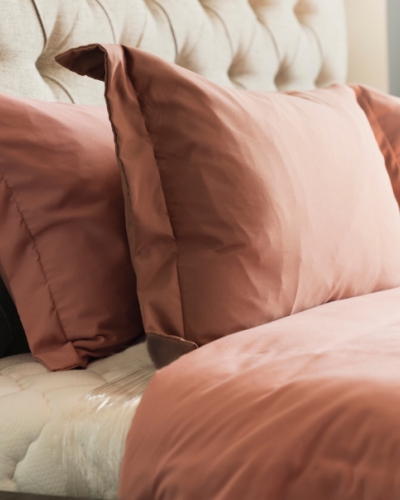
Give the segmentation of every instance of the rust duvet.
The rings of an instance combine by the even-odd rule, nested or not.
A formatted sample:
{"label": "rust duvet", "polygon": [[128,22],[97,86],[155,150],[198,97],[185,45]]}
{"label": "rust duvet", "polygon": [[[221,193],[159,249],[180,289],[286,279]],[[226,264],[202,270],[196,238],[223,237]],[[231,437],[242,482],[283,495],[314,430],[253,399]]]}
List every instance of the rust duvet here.
{"label": "rust duvet", "polygon": [[145,393],[129,432],[121,472],[120,499],[128,500],[400,500],[400,287],[360,297],[334,302],[249,330],[225,337],[185,356],[157,373]]}

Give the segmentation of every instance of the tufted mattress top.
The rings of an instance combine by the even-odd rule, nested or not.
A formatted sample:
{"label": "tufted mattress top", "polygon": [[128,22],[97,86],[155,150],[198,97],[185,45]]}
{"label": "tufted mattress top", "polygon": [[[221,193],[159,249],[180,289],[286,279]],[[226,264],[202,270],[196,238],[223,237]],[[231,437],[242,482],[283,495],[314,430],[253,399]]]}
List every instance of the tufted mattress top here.
{"label": "tufted mattress top", "polygon": [[[148,356],[145,343],[141,343],[113,356],[93,362],[84,370],[51,373],[28,354],[9,357],[0,361],[0,491],[18,491],[51,495],[74,495],[111,499],[117,496],[119,469],[124,450],[126,435],[143,391],[155,370]],[[108,460],[95,460],[106,455]]]}
{"label": "tufted mattress top", "polygon": [[117,0],[10,0],[2,0],[0,6],[0,90],[31,98],[91,104],[103,103],[103,85],[93,80],[81,78],[54,63],[54,56],[72,47],[93,43],[120,43],[142,48],[194,71],[220,84],[255,90],[275,90],[306,89],[328,85],[334,82],[345,82],[347,63],[346,57],[347,47],[343,0]]}

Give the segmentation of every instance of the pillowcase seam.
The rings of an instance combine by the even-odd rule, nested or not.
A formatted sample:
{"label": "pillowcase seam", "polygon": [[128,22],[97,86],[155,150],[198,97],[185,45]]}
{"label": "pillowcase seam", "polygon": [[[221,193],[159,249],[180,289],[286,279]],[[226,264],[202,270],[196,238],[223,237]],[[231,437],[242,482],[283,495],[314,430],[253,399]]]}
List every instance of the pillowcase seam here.
{"label": "pillowcase seam", "polygon": [[21,210],[14,193],[7,181],[4,175],[4,173],[0,172],[0,176],[9,192],[10,192],[10,198],[13,202],[24,226],[31,240],[33,247],[38,259],[39,265],[47,287],[50,299],[54,307],[55,312],[57,320],[67,343],[71,342],[70,341],[67,336],[64,328],[50,284],[45,270],[43,264],[35,239],[33,235]]}
{"label": "pillowcase seam", "polygon": [[371,106],[365,91],[362,87],[361,92],[362,98],[364,102],[368,108],[369,112],[372,117],[373,115],[374,123],[381,132],[385,142],[385,146],[390,152],[392,157],[396,163],[398,169],[400,170],[400,165],[391,144],[383,130]]}
{"label": "pillowcase seam", "polygon": [[[165,193],[160,172],[155,153],[155,148],[152,140],[147,128],[145,116],[141,103],[141,99],[133,81],[132,81],[130,77],[127,78],[136,96],[141,113],[145,129],[147,133],[147,137],[153,150],[154,161],[157,170],[168,218],[175,243],[176,251],[176,270],[180,299],[183,331],[182,332],[182,339],[187,340],[186,336],[185,317],[182,296],[182,289],[179,268],[179,253],[177,240],[173,226],[165,197]],[[107,96],[109,76],[108,54],[105,50],[105,68],[106,72],[105,79],[105,96],[110,116],[112,116],[111,111],[111,104]],[[112,119],[111,121],[116,144],[116,151],[120,164],[122,168],[124,177],[129,188],[129,184],[126,173],[125,167],[120,157],[118,143],[118,135],[113,124]],[[122,45],[124,66],[127,75],[129,75],[126,62],[125,50],[125,46]],[[128,188],[128,196],[131,212],[134,213],[132,206],[129,189]],[[169,337],[176,337],[173,335],[169,335]]]}

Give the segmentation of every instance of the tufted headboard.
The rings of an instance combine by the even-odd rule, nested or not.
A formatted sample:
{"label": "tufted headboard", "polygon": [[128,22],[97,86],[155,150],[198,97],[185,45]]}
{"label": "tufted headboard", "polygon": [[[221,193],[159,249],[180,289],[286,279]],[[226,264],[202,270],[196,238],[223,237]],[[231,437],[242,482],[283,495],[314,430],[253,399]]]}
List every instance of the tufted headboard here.
{"label": "tufted headboard", "polygon": [[96,42],[115,43],[137,46],[194,71],[220,84],[256,90],[279,90],[312,88],[345,81],[347,64],[347,47],[343,0],[0,0],[0,90],[31,98],[93,104],[103,103],[103,84],[88,78],[83,79],[54,63],[54,55],[73,47]]}

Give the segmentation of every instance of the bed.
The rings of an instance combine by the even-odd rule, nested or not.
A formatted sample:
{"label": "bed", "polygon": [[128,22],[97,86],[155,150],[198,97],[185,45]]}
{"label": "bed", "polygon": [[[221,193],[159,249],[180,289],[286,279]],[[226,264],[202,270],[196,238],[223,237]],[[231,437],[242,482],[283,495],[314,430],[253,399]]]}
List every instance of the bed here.
{"label": "bed", "polygon": [[[197,350],[188,342],[178,354],[190,353],[157,372],[156,368],[178,358],[174,348],[165,361],[159,353],[160,345],[147,327],[148,341],[137,335],[123,351],[92,361],[83,369],[52,371],[28,352],[0,359],[0,490],[52,495],[110,499],[262,499],[394,499],[400,496],[398,475],[399,447],[396,419],[399,411],[397,366],[398,336],[400,329],[399,288],[391,283],[382,291],[336,301],[259,326],[219,339]],[[81,105],[105,105],[103,80],[112,72],[114,52],[107,44],[138,47],[227,88],[257,91],[304,91],[346,81],[347,51],[343,0],[315,0],[293,1],[151,0],[78,0],[71,2],[48,0],[5,0],[0,7],[0,91],[24,98]],[[18,323],[8,295],[5,315]],[[58,55],[80,45],[87,48],[57,59]],[[119,104],[108,100],[109,111]]]}

